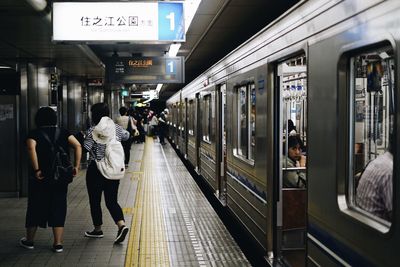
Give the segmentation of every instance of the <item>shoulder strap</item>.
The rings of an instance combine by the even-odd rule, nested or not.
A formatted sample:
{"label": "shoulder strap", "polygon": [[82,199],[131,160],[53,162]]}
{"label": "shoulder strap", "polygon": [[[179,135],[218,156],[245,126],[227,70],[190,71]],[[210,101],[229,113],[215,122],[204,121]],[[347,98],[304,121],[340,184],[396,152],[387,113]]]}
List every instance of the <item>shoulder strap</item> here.
{"label": "shoulder strap", "polygon": [[60,130],[57,126],[55,130],[55,135],[53,143],[52,141],[51,141],[48,135],[45,131],[41,130],[41,132],[46,141],[51,145],[51,149],[53,150],[54,148],[54,144],[57,142],[60,135]]}

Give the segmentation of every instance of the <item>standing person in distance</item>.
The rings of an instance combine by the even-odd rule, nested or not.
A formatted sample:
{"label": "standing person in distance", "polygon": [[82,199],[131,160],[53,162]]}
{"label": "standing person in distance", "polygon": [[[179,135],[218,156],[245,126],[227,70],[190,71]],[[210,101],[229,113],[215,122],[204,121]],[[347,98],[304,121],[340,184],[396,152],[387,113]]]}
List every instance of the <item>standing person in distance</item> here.
{"label": "standing person in distance", "polygon": [[20,240],[20,245],[25,248],[30,249],[34,249],[34,238],[38,227],[45,228],[49,226],[53,228],[53,237],[54,235],[53,248],[54,252],[63,252],[63,239],[64,227],[67,210],[67,200],[68,182],[57,182],[53,179],[55,174],[53,169],[54,159],[52,156],[51,146],[50,142],[59,146],[67,153],[70,145],[74,150],[74,162],[72,175],[76,176],[79,170],[82,150],[81,146],[77,139],[65,129],[57,127],[57,116],[55,111],[49,107],[42,107],[37,112],[35,118],[35,122],[37,129],[32,130],[28,135],[26,142],[31,166],[29,173],[28,194],[28,205],[26,215],[26,236]]}
{"label": "standing person in distance", "polygon": [[[86,231],[84,236],[92,238],[103,238],[102,224],[103,224],[102,218],[101,199],[103,191],[104,193],[106,206],[118,228],[117,235],[114,242],[119,243],[123,242],[129,230],[126,226],[122,210],[118,202],[118,190],[120,181],[108,179],[104,177],[97,167],[96,160],[99,161],[105,157],[106,145],[111,139],[115,138],[118,142],[129,140],[129,133],[119,125],[114,123],[109,117],[109,106],[105,103],[98,103],[93,105],[91,109],[92,119],[94,125],[90,128],[84,141],[84,147],[89,153],[89,166],[86,175],[87,188],[89,197],[91,214],[94,227],[93,231]],[[100,122],[108,122],[104,124],[100,125]],[[109,120],[101,120],[104,117]]]}
{"label": "standing person in distance", "polygon": [[122,146],[123,146],[125,157],[125,163],[126,167],[129,163],[130,159],[130,152],[132,143],[131,139],[132,137],[132,133],[136,127],[131,117],[127,115],[128,111],[129,110],[125,107],[121,107],[119,110],[120,116],[116,118],[116,123],[122,127],[122,128],[127,130],[131,136],[131,138],[125,141],[121,141]]}
{"label": "standing person in distance", "polygon": [[168,125],[167,124],[167,117],[169,113],[169,111],[166,107],[163,112],[160,113],[158,120],[158,127],[160,143],[163,145],[165,145],[166,144],[164,140],[167,130]]}

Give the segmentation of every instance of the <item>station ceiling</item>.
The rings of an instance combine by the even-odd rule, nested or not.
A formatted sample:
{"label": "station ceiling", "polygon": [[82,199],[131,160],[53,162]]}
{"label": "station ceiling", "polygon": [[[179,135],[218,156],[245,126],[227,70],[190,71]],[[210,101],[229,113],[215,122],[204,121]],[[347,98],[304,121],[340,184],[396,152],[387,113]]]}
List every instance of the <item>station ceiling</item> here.
{"label": "station ceiling", "polygon": [[[47,11],[37,12],[27,0],[0,0],[0,64],[14,65],[18,62],[41,62],[50,67],[56,67],[66,74],[74,76],[99,77],[104,76],[104,69],[96,58],[103,62],[115,52],[120,56],[130,56],[134,55],[149,56],[163,56],[170,46],[163,44],[93,44],[89,45],[63,44],[56,44],[51,41],[52,31],[51,20],[49,14],[52,1],[47,1]],[[300,0],[202,0],[186,35],[186,42],[182,44],[177,56],[185,56],[185,79],[188,83],[235,48],[271,22],[297,3]],[[165,100],[185,85],[170,84],[163,87],[160,94],[161,99]],[[156,85],[137,85],[136,90],[154,89]],[[86,0],[81,2],[95,2]]]}

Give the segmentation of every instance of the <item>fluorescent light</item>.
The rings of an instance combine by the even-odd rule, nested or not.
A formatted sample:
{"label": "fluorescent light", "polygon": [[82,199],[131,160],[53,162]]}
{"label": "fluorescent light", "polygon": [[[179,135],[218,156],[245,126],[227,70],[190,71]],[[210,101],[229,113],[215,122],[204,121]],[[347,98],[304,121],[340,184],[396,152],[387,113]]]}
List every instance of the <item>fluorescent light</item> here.
{"label": "fluorescent light", "polygon": [[47,6],[47,1],[45,0],[27,0],[27,1],[35,10],[39,12],[44,11]]}
{"label": "fluorescent light", "polygon": [[185,33],[186,33],[191,23],[201,1],[202,0],[187,0],[184,2],[184,6],[185,12],[184,10],[185,16]]}
{"label": "fluorescent light", "polygon": [[172,57],[176,56],[181,46],[181,43],[174,43],[172,44],[171,44],[169,49],[168,54],[171,58]]}
{"label": "fluorescent light", "polygon": [[164,84],[158,84],[156,88],[156,91],[159,93],[160,92],[163,85]]}
{"label": "fluorescent light", "polygon": [[9,66],[0,66],[0,69],[13,69]]}
{"label": "fluorescent light", "polygon": [[381,52],[379,55],[383,60],[390,57],[389,56],[386,52],[385,52]]}

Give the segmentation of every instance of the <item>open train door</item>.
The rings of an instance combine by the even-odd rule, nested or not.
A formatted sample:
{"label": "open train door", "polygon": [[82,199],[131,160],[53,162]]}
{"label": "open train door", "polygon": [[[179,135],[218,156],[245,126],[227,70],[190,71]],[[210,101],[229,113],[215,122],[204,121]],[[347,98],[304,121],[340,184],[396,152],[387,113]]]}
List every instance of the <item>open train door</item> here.
{"label": "open train door", "polygon": [[305,266],[306,258],[306,237],[307,183],[306,169],[307,149],[307,117],[306,113],[307,107],[307,71],[305,53],[280,61],[276,66],[274,73],[274,91],[276,95],[274,101],[274,121],[273,125],[274,151],[274,172],[273,179],[274,197],[273,228],[274,236],[274,259],[290,266]]}

